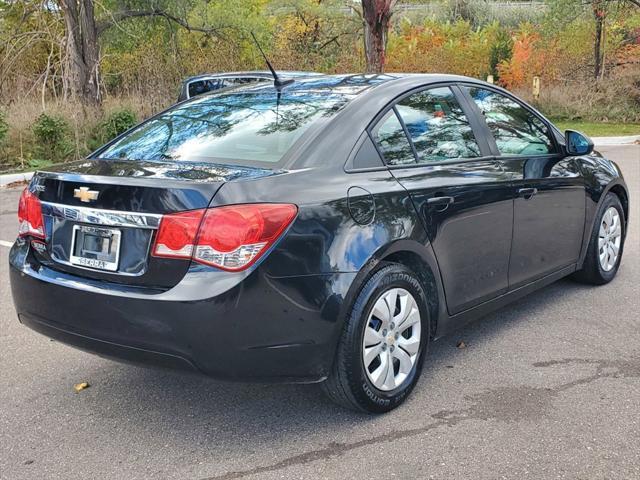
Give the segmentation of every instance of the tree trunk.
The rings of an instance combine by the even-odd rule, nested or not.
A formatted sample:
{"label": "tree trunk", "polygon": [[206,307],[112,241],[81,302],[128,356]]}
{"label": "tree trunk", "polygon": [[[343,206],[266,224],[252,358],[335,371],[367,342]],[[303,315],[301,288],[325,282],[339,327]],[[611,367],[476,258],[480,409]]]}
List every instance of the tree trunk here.
{"label": "tree trunk", "polygon": [[92,0],[60,0],[60,6],[63,12],[65,23],[65,40],[66,46],[65,64],[63,72],[63,79],[65,95],[78,99],[85,104],[99,104],[101,100],[101,94],[99,84],[99,54],[98,37],[95,20]]}
{"label": "tree trunk", "polygon": [[601,76],[603,59],[603,48],[604,26],[605,18],[606,14],[604,8],[605,6],[603,0],[594,0],[592,3],[592,8],[596,24],[595,25],[594,52],[594,77],[596,80]]}
{"label": "tree trunk", "polygon": [[367,73],[382,73],[385,65],[385,56],[387,36],[390,21],[392,14],[392,9],[397,0],[362,0],[364,27],[364,42]]}

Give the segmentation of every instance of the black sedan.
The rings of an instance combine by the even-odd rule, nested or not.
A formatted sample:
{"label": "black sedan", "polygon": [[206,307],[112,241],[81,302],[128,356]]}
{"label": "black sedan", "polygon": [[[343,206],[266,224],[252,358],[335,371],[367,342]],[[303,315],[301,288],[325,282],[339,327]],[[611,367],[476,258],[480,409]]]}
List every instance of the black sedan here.
{"label": "black sedan", "polygon": [[404,401],[415,385],[431,342],[463,324],[568,275],[595,285],[611,282],[620,266],[628,220],[629,194],[618,166],[593,151],[593,142],[575,130],[562,134],[544,116],[505,90],[469,78],[445,75],[345,75],[299,78],[283,87],[260,83],[196,97],[147,120],[83,160],[36,173],[19,202],[19,236],[10,253],[11,288],[20,321],[36,331],[82,349],[121,360],[189,369],[219,378],[285,382],[320,382],[329,397],[348,407],[371,412],[387,412]]}

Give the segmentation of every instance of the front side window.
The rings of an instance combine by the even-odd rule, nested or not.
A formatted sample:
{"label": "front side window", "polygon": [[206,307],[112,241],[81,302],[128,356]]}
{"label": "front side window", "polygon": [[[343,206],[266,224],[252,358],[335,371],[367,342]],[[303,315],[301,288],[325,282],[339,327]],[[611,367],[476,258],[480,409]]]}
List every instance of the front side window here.
{"label": "front side window", "polygon": [[467,118],[450,88],[446,87],[440,87],[418,92],[407,97],[399,102],[396,107],[399,114],[406,126],[407,130],[416,150],[419,163],[427,163],[453,159],[473,158],[481,155],[480,150],[472,129]]}
{"label": "front side window", "polygon": [[410,165],[415,164],[415,159],[412,148],[402,126],[395,113],[394,110],[390,110],[379,122],[372,132],[373,139],[381,151],[387,165]]}
{"label": "front side window", "polygon": [[465,87],[485,118],[486,122],[494,137],[499,151],[503,155],[540,155],[554,153],[554,146],[551,140],[549,130],[542,120],[518,103],[503,94],[486,89]]}

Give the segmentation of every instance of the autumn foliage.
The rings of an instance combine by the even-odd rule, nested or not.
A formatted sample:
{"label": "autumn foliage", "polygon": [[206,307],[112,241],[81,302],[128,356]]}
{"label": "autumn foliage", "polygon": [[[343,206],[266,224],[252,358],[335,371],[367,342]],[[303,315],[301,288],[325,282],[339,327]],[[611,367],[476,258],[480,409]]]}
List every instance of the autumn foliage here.
{"label": "autumn foliage", "polygon": [[[156,17],[140,17],[121,22],[100,34],[99,84],[103,103],[91,106],[76,106],[64,97],[65,27],[57,1],[25,0],[9,2],[0,0],[0,113],[0,169],[31,168],[44,160],[34,128],[43,113],[56,120],[55,129],[65,138],[60,157],[72,149],[72,158],[80,158],[109,136],[102,127],[112,118],[124,118],[128,113],[141,120],[174,103],[183,78],[206,72],[265,69],[264,62],[247,32],[255,33],[277,70],[310,70],[331,73],[360,73],[365,70],[364,35],[365,18],[358,2],[339,0],[193,0],[186,2],[153,0],[188,25],[203,26],[215,33],[205,34]],[[491,74],[496,82],[531,100],[532,77],[539,76],[543,88],[535,106],[557,118],[640,122],[640,9],[625,2],[598,1],[606,15],[597,17],[604,21],[602,75],[594,80],[594,57],[595,21],[591,3],[574,0],[547,0],[540,11],[533,5],[521,5],[518,16],[503,5],[481,0],[449,0],[441,2],[422,0],[402,0],[392,15],[387,38],[385,72],[453,73],[484,79]],[[113,18],[115,7],[128,3],[119,1],[94,2],[98,23]],[[424,8],[405,11],[399,6],[423,3]],[[143,7],[148,2],[128,2]]]}

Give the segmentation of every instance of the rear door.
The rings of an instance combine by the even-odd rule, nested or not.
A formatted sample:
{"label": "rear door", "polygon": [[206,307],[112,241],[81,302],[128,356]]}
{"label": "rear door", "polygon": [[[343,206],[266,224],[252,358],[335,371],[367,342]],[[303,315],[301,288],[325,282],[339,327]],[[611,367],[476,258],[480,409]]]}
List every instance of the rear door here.
{"label": "rear door", "polygon": [[378,122],[369,132],[392,173],[409,192],[416,209],[424,223],[440,268],[449,312],[454,314],[508,291],[508,266],[512,235],[513,207],[508,178],[491,154],[488,144],[482,136],[474,134],[478,119],[471,115],[467,106],[463,107],[456,94],[460,94],[457,87],[444,85],[415,91],[400,99]]}
{"label": "rear door", "polygon": [[576,263],[581,249],[585,217],[585,189],[582,175],[574,158],[562,156],[548,123],[533,111],[511,97],[489,88],[462,87],[478,110],[491,133],[492,147],[513,183],[514,213],[513,245],[509,270],[509,284],[512,289]]}

